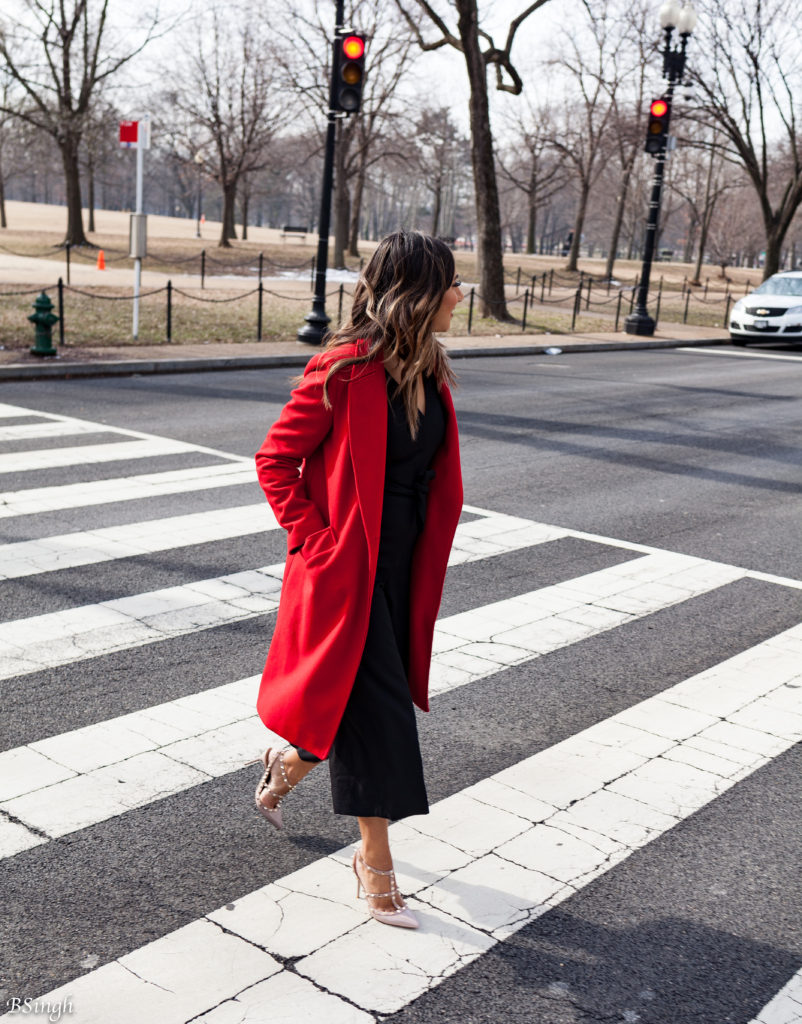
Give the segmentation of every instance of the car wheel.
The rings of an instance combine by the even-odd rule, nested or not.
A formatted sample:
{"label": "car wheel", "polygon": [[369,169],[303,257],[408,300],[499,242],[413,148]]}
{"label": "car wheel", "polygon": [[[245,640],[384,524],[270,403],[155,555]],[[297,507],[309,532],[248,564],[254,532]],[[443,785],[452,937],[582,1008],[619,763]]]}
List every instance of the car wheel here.
{"label": "car wheel", "polygon": [[731,343],[735,346],[742,347],[746,347],[748,344],[748,340],[738,336],[730,335]]}

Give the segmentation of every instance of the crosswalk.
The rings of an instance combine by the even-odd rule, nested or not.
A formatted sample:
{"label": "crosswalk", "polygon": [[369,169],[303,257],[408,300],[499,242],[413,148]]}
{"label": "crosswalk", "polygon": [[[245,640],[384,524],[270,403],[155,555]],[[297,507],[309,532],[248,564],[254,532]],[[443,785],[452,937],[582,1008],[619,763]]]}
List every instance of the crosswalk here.
{"label": "crosswalk", "polygon": [[[435,639],[431,678],[432,714],[421,719],[426,757],[426,728],[447,716],[476,755],[489,746],[476,707],[506,707],[529,740],[495,756],[489,769],[433,775],[431,813],[393,823],[391,835],[399,883],[423,925],[416,933],[369,922],[351,887],[354,828],[326,811],[325,769],[318,769],[287,803],[288,830],[275,834],[251,811],[251,792],[259,770],[246,764],[276,740],[255,716],[254,704],[283,574],[284,538],[258,489],[251,460],[187,443],[3,403],[0,408],[0,682],[6,706],[0,750],[0,870],[6,879],[5,916],[11,939],[0,979],[0,1020],[16,1020],[14,998],[58,1006],[77,1024],[278,1022],[416,1020],[419,1001],[462,983],[487,958],[642,857],[730,793],[781,763],[802,738],[802,581],[466,505],[457,533]],[[598,710],[578,707],[545,742],[536,737],[544,683],[560,657],[580,666],[586,652],[630,634],[654,652],[696,622],[709,602],[747,593],[771,594],[777,621],[755,623],[750,641],[722,632],[719,657],[707,662],[688,656],[686,673],[641,690],[632,683],[599,695]],[[756,970],[754,1024],[802,1022],[802,992],[798,962],[768,991]],[[69,921],[53,934],[32,934],[30,878],[48,878]],[[191,824],[189,837],[162,842],[169,820]],[[190,871],[216,842],[229,853]],[[120,874],[128,847],[138,849],[141,862]],[[615,1020],[641,1020],[637,1012],[622,1005]],[[91,871],[91,889],[75,887]]]}

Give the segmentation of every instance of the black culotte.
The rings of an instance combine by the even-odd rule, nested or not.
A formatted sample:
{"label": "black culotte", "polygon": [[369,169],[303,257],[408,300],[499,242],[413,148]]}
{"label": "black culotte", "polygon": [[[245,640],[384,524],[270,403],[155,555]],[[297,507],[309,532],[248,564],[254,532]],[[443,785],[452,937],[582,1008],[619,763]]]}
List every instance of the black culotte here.
{"label": "black culotte", "polygon": [[[328,755],[334,813],[383,817],[393,820],[429,812],[414,708],[408,685],[410,574],[414,547],[425,522],[427,489],[434,474],[430,466],[445,434],[445,415],[433,377],[424,377],[425,412],[419,416],[417,437],[413,440],[402,401],[388,373],[387,455],[379,552],[366,643],[347,705]],[[296,747],[303,760],[318,761],[313,754]]]}

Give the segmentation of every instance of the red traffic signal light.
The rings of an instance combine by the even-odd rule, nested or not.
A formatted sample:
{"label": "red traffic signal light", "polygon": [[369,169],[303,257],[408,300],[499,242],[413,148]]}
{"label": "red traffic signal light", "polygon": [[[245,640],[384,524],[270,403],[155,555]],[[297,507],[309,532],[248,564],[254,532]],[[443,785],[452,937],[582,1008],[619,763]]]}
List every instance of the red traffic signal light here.
{"label": "red traffic signal light", "polygon": [[365,70],[365,41],[363,37],[353,34],[336,37],[334,43],[333,76],[332,82],[331,105],[332,109],[350,114],[360,109]]}
{"label": "red traffic signal light", "polygon": [[652,154],[659,154],[664,150],[668,136],[668,132],[670,117],[670,105],[668,100],[663,97],[654,100],[650,103],[645,152]]}

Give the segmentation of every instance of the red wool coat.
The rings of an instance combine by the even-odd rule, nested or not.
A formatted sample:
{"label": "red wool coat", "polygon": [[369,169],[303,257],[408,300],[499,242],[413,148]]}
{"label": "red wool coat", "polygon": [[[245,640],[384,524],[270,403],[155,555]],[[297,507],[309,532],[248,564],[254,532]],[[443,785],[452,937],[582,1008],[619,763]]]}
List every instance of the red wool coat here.
{"label": "red wool coat", "polygon": [[[328,393],[333,408],[324,408],[321,390],[332,352],[313,356],[300,383],[271,429],[256,457],[258,477],[279,524],[287,530],[289,551],[275,628],[260,686],[256,709],[265,725],[279,735],[323,758],[328,754],[349,697],[365,644],[379,545],[386,453],[387,405],[385,372],[381,360],[348,368],[329,380]],[[430,485],[425,526],[414,550],[411,580],[409,685],[414,704],[428,711],[428,681],[434,626],[441,598],[448,557],[462,505],[462,486],[456,418],[449,390],[444,386],[440,393],[446,415],[446,433],[432,465],[436,475]],[[334,358],[352,354],[355,348],[342,346]]]}

